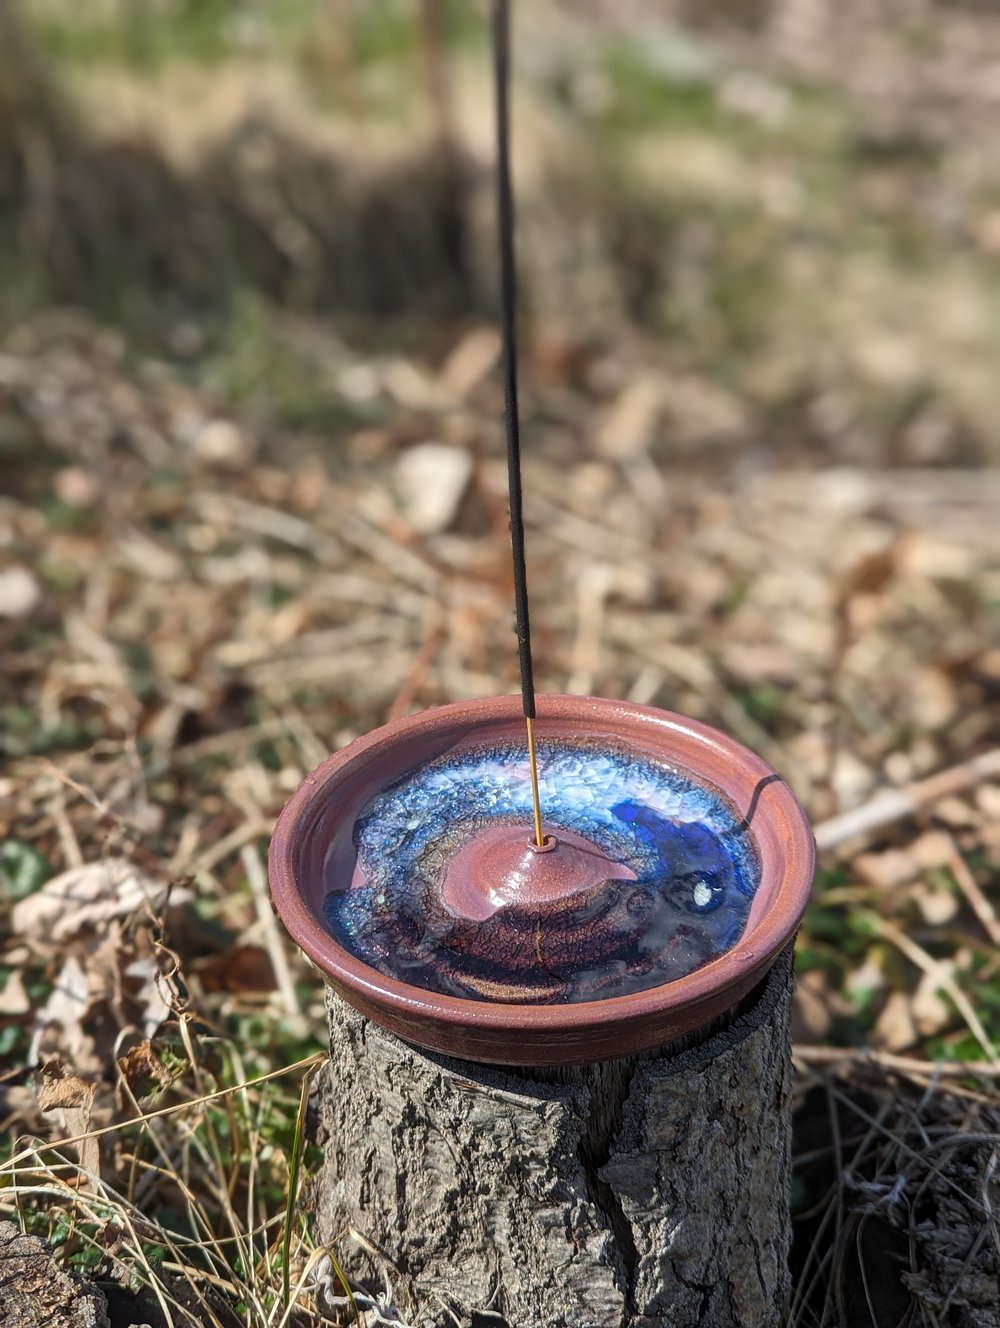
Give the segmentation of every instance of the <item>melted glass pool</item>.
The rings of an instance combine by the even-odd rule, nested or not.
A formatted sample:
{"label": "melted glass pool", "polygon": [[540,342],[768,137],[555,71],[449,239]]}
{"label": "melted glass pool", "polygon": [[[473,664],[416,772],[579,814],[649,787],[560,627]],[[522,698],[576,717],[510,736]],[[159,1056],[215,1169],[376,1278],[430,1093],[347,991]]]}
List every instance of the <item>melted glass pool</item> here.
{"label": "melted glass pool", "polygon": [[565,743],[539,744],[540,791],[545,827],[557,836],[562,828],[584,836],[632,879],[610,879],[544,905],[510,903],[482,922],[457,915],[444,901],[442,890],[450,858],[480,830],[500,824],[524,824],[526,842],[530,835],[532,802],[528,763],[523,746],[493,744],[448,754],[412,772],[371,800],[357,820],[353,836],[359,870],[351,887],[340,883],[327,895],[326,919],[342,947],[371,967],[414,986],[463,998],[534,1003],[577,1002],[632,994],[679,978],[729,950],[742,934],[760,875],[754,840],[738,812],[718,790],[681,771],[622,749]]}

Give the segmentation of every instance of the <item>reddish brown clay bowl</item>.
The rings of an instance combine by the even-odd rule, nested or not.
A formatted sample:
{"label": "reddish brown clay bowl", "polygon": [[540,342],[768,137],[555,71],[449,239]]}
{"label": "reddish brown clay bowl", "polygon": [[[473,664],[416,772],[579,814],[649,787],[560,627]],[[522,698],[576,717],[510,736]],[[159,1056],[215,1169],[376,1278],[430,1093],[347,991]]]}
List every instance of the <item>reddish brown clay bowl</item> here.
{"label": "reddish brown clay bowl", "polygon": [[269,873],[274,902],[287,930],[333,989],[365,1015],[412,1043],[463,1058],[500,1064],[577,1064],[618,1057],[663,1044],[704,1026],[736,1005],[761,979],[796,930],[806,907],[814,869],[814,840],[805,814],[786,784],[752,752],[706,725],[657,709],[597,698],[549,695],[538,697],[538,738],[611,742],[679,769],[721,790],[746,820],[759,852],[761,877],[742,937],[724,954],[683,977],[630,995],[564,1004],[517,1004],[459,998],[408,985],[363,963],[338,944],[323,918],[331,863],[341,863],[348,880],[353,863],[352,832],[359,814],[372,797],[423,763],[475,742],[522,741],[524,726],[519,697],[507,696],[449,705],[398,720],[356,740],[317,768],[292,796],[278,820],[269,851]]}

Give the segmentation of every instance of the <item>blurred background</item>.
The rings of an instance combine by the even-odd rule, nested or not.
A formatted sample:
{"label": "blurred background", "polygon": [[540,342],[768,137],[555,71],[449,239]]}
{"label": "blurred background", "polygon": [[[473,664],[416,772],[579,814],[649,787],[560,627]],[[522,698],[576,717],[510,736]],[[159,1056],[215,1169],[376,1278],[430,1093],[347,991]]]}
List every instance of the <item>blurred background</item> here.
{"label": "blurred background", "polygon": [[[467,0],[0,0],[0,919],[11,933],[0,958],[0,1051],[14,1070],[0,1085],[5,1130],[58,1131],[39,1109],[28,1068],[55,1056],[95,1088],[94,1122],[117,1120],[115,1052],[142,1036],[164,1048],[182,996],[219,1038],[236,1038],[247,1073],[272,1070],[321,1045],[322,997],[270,918],[260,865],[274,817],[301,777],[331,750],[390,717],[429,705],[517,688],[496,325],[492,94],[486,5]],[[1000,10],[983,0],[524,0],[514,6],[514,117],[528,556],[538,687],[632,698],[707,719],[758,751],[787,777],[821,829],[821,876],[799,947],[798,1295],[789,1322],[991,1324],[997,1243],[984,1225],[981,1176],[964,1150],[942,1194],[969,1193],[965,1246],[912,1159],[936,1131],[1000,1129],[993,1091],[999,1023],[1000,693]],[[886,788],[914,789],[914,811],[863,833],[849,815]],[[884,1305],[857,1269],[889,1250],[896,1262]],[[948,1092],[928,1090],[928,1056],[950,1065]],[[156,926],[132,917],[143,892],[159,901]],[[76,902],[51,926],[69,872]],[[290,1139],[293,1099],[272,1132]],[[882,1135],[858,1123],[884,1107]],[[925,1207],[905,1208],[903,1175]]]}

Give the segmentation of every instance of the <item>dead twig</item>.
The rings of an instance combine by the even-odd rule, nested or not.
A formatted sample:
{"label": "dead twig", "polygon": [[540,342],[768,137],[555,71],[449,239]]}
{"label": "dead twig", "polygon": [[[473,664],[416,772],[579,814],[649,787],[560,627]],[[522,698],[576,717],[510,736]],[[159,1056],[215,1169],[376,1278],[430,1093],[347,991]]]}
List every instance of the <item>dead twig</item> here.
{"label": "dead twig", "polygon": [[280,931],[269,900],[266,874],[256,848],[250,843],[243,845],[240,855],[251,891],[258,920],[264,935],[264,940],[286,1016],[297,1023],[303,1023],[303,1017],[289,963],[284,939]]}
{"label": "dead twig", "polygon": [[917,813],[940,799],[1000,776],[1000,748],[994,748],[970,760],[900,789],[884,791],[869,802],[820,823],[814,830],[818,850],[825,852],[873,833]]}
{"label": "dead twig", "polygon": [[794,1044],[792,1057],[803,1065],[816,1068],[853,1066],[870,1064],[885,1070],[916,1078],[958,1079],[975,1077],[990,1081],[1000,1077],[1000,1065],[987,1062],[963,1061],[928,1061],[870,1049],[818,1046]]}
{"label": "dead twig", "polygon": [[445,636],[445,616],[443,608],[435,603],[428,612],[424,635],[410,671],[400,687],[387,713],[387,723],[399,718],[408,713],[433,664]]}
{"label": "dead twig", "polygon": [[894,924],[873,912],[865,911],[865,917],[876,931],[895,946],[913,963],[934,980],[950,999],[985,1053],[991,1065],[1000,1069],[1000,1059],[980,1019],[968,998],[958,985],[945,964],[936,960]]}
{"label": "dead twig", "polygon": [[273,819],[261,817],[260,819],[246,821],[214,844],[195,859],[190,868],[192,875],[211,872],[215,867],[233,852],[255,839],[269,835],[273,827]]}
{"label": "dead twig", "polygon": [[1000,947],[1000,923],[992,904],[982,890],[950,834],[946,834],[948,849],[947,865],[964,896],[995,947]]}

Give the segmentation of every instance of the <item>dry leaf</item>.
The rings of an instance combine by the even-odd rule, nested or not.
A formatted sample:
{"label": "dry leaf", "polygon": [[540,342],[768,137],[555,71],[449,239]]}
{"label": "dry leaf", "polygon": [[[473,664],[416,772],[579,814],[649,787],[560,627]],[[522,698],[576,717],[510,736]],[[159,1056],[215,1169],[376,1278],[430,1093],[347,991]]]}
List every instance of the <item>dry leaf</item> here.
{"label": "dry leaf", "polygon": [[695,374],[679,374],[671,377],[661,390],[663,411],[668,420],[672,448],[693,452],[703,445],[744,436],[751,423],[746,402],[705,377]]}
{"label": "dry leaf", "polygon": [[0,1016],[5,1018],[14,1017],[27,1013],[30,1008],[30,1000],[26,991],[22,973],[14,969],[9,975],[3,988],[0,992]]}
{"label": "dry leaf", "polygon": [[778,643],[735,641],[726,646],[722,652],[722,660],[727,672],[740,682],[753,683],[765,680],[780,684],[796,684],[802,672],[801,658],[784,644]]}
{"label": "dry leaf", "polygon": [[977,827],[979,819],[976,812],[963,798],[956,796],[943,798],[936,804],[935,813],[942,821],[954,828]]}
{"label": "dry leaf", "polygon": [[913,889],[912,896],[927,924],[931,926],[941,926],[952,920],[958,914],[960,906],[958,899],[947,890],[933,888],[925,882],[920,882]]}
{"label": "dry leaf", "polygon": [[797,980],[793,1000],[792,1023],[793,1041],[811,1045],[823,1042],[827,1037],[834,1018],[850,1012],[850,1007],[839,993],[832,989],[827,973],[821,969],[814,969],[801,974]]}
{"label": "dry leaf", "polygon": [[880,852],[861,853],[854,860],[854,866],[863,879],[876,886],[887,889],[907,884],[915,879],[919,872],[921,866],[908,850],[892,848]]}
{"label": "dry leaf", "polygon": [[500,339],[492,327],[476,328],[468,333],[449,354],[439,374],[439,383],[445,391],[463,399],[491,372],[500,355]]}
{"label": "dry leaf", "polygon": [[953,1010],[940,993],[943,975],[948,974],[954,976],[956,965],[950,961],[940,961],[938,972],[923,974],[913,995],[911,1007],[914,1022],[921,1037],[931,1037],[947,1029],[956,1020]]}
{"label": "dry leaf", "polygon": [[38,1095],[39,1106],[44,1111],[72,1108],[85,1108],[89,1111],[94,1099],[96,1088],[94,1084],[83,1079],[72,1071],[61,1058],[56,1057],[46,1061],[41,1070],[41,1085]]}
{"label": "dry leaf", "polygon": [[908,851],[920,868],[932,868],[948,864],[953,848],[952,842],[949,836],[938,830],[928,830],[917,837],[910,845]]}
{"label": "dry leaf", "polygon": [[268,992],[274,990],[275,982],[273,968],[266,950],[257,945],[237,945],[223,953],[209,957],[193,965],[193,971],[197,973],[205,992]]}
{"label": "dry leaf", "polygon": [[873,993],[885,989],[887,981],[882,965],[874,953],[869,952],[863,963],[848,974],[844,982],[844,993],[853,1002],[862,1003]]}
{"label": "dry leaf", "polygon": [[[96,1091],[96,1085],[79,1077],[57,1057],[45,1063],[41,1072],[42,1083],[38,1095],[39,1108],[44,1111],[61,1111],[66,1131],[72,1137],[86,1134],[90,1127],[90,1117]],[[99,1144],[97,1138],[84,1138],[76,1145],[81,1169],[99,1175],[100,1165]]]}
{"label": "dry leaf", "polygon": [[647,374],[636,379],[625,387],[611,407],[597,434],[595,444],[601,455],[616,460],[634,457],[649,450],[663,405],[663,382],[657,375]]}
{"label": "dry leaf", "polygon": [[124,970],[124,977],[140,980],[142,984],[134,996],[142,1008],[142,1029],[149,1038],[170,1015],[171,1009],[167,980],[163,976],[154,955],[143,955],[129,963]]}
{"label": "dry leaf", "polygon": [[29,1054],[29,1062],[39,1058],[45,1033],[52,1025],[58,1025],[62,1030],[61,1044],[77,1064],[91,1047],[91,1040],[81,1025],[91,1003],[88,978],[76,956],[71,954],[65,960],[48,999],[36,1012],[34,1034]]}
{"label": "dry leaf", "polygon": [[909,576],[934,580],[964,581],[972,575],[975,569],[975,553],[971,547],[917,531],[909,531],[898,540],[896,553],[899,570]]}
{"label": "dry leaf", "polygon": [[149,1039],[129,1049],[127,1054],[118,1058],[118,1066],[131,1094],[139,1102],[171,1084],[172,1076],[157,1056]]}
{"label": "dry leaf", "polygon": [[[147,905],[155,912],[163,905],[168,890],[130,862],[120,859],[109,859],[71,869],[54,878],[43,887],[16,905],[12,915],[13,929],[21,936],[59,943],[77,935],[83,930],[100,926],[117,917],[124,917]],[[173,891],[173,902],[181,902],[191,896],[188,891]]]}
{"label": "dry leaf", "polygon": [[37,1094],[33,1085],[6,1082],[0,1084],[0,1108],[6,1120],[18,1122],[19,1131],[40,1136],[45,1127],[45,1120],[38,1105]]}
{"label": "dry leaf", "polygon": [[996,822],[1000,822],[1000,785],[987,784],[979,787],[975,793],[975,800],[982,813]]}
{"label": "dry leaf", "polygon": [[909,995],[902,992],[891,992],[875,1023],[872,1034],[872,1042],[876,1048],[894,1053],[898,1053],[912,1046],[917,1040],[917,1031],[914,1021]]}

